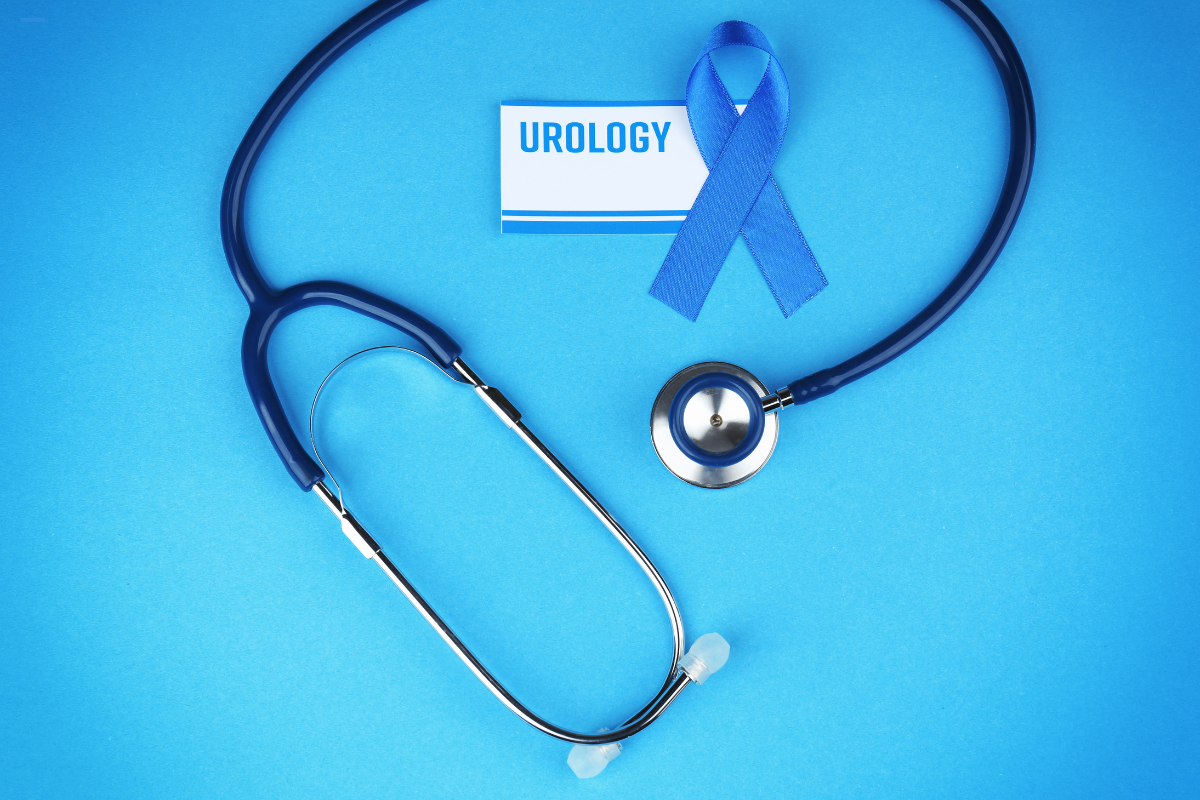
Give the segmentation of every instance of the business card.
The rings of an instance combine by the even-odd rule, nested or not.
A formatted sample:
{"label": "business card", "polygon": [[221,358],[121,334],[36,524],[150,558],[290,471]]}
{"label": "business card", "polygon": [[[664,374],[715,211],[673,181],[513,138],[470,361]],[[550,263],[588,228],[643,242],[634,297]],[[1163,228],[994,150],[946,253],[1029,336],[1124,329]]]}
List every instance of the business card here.
{"label": "business card", "polygon": [[562,234],[676,234],[709,173],[693,139],[684,103],[634,102],[516,102],[501,103],[501,228],[503,233]]}

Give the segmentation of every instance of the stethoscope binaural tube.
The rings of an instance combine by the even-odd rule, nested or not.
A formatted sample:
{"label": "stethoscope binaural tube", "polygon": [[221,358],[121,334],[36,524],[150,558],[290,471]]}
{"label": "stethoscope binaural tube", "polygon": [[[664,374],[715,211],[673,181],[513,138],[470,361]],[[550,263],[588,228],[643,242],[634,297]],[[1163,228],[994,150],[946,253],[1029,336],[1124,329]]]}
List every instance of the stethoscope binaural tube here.
{"label": "stethoscope binaural tube", "polygon": [[[766,392],[754,376],[730,364],[693,364],[670,379],[659,394],[651,411],[651,439],[663,464],[680,479],[703,488],[724,488],[744,481],[761,470],[773,451],[774,437],[768,440],[765,433],[776,428],[748,431],[739,444],[746,454],[739,462],[712,467],[713,453],[703,453],[703,442],[678,426],[669,427],[663,423],[671,409],[689,406],[711,406],[757,390],[765,413],[772,416],[786,406],[803,404],[824,397],[882,367],[921,341],[953,314],[981,282],[999,256],[1019,216],[1031,178],[1036,138],[1032,90],[1018,50],[1000,22],[980,0],[941,0],[969,24],[986,47],[999,73],[1007,100],[1010,128],[1009,156],[1001,191],[991,218],[973,252],[945,289],[913,318],[881,341],[839,364],[796,380],[774,393]],[[709,397],[689,393],[689,385],[680,385],[685,374],[693,378],[719,371],[744,373],[734,379],[742,382],[737,392],[708,389]]]}
{"label": "stethoscope binaural tube", "polygon": [[315,46],[283,80],[257,114],[234,155],[222,191],[220,219],[223,248],[233,276],[250,305],[251,313],[243,336],[242,365],[250,396],[276,451],[299,486],[307,492],[325,476],[292,430],[269,376],[265,355],[274,326],[291,313],[315,305],[335,305],[377,319],[416,339],[423,353],[456,381],[464,380],[451,366],[463,349],[439,327],[407,308],[348,284],[326,281],[297,285],[277,294],[267,286],[250,252],[244,217],[245,200],[251,174],[270,137],[297,99],[331,64],[374,30],[427,0],[379,0],[354,16]]}

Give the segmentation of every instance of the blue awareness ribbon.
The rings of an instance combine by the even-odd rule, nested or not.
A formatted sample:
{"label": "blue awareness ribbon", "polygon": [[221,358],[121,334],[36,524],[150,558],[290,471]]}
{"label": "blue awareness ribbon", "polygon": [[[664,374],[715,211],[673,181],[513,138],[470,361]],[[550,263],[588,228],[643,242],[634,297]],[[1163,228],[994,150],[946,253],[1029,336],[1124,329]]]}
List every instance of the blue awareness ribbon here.
{"label": "blue awareness ribbon", "polygon": [[[714,281],[739,234],[744,237],[785,318],[828,285],[771,174],[787,129],[789,114],[789,87],[784,73],[765,35],[757,27],[741,21],[727,21],[713,28],[689,76],[686,92],[686,107],[694,138],[710,172],[670,249],[649,293],[687,318],[695,322]],[[764,75],[741,116],[717,73],[709,53],[732,44],[757,48],[769,56]]]}

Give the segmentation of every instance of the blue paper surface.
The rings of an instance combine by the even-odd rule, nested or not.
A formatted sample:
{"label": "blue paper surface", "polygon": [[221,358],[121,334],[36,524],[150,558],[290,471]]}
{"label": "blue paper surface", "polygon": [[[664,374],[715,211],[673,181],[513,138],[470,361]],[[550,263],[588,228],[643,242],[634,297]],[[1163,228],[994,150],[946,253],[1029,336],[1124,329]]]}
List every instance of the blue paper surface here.
{"label": "blue paper surface", "polygon": [[[278,462],[248,400],[237,355],[246,309],[222,256],[216,215],[223,176],[242,133],[277,82],[318,40],[359,9],[355,2],[53,3],[18,0],[0,18],[0,238],[5,290],[0,293],[0,437],[6,470],[0,517],[0,785],[9,797],[745,797],[866,798],[1195,797],[1200,783],[1200,545],[1200,329],[1196,278],[1200,11],[1195,4],[998,0],[993,8],[1018,42],[1036,93],[1039,139],[1034,178],[1021,221],[991,276],[948,323],[900,360],[831,398],[783,413],[779,446],[763,473],[736,489],[707,492],[679,482],[658,463],[648,437],[649,406],[666,378],[697,360],[731,360],[775,387],[841,360],[884,335],[930,300],[970,252],[998,191],[1006,142],[1002,91],[981,46],[958,18],[937,2],[430,2],[379,31],[335,65],[292,110],[257,168],[247,219],[255,255],[276,287],[315,277],[352,281],[424,313],[463,343],[467,362],[514,401],[527,421],[640,541],[675,590],[690,640],[715,629],[733,645],[729,665],[701,687],[693,687],[597,779],[580,783],[565,766],[568,747],[527,727],[492,698]],[[398,564],[501,680],[542,715],[586,731],[619,722],[653,693],[669,660],[669,630],[653,590],[608,534],[475,398],[419,361],[370,355],[326,389],[319,435],[350,502]],[[792,124],[774,172],[831,285],[789,320],[781,318],[743,243],[737,243],[694,325],[646,294],[671,237],[501,237],[498,219],[497,105],[508,97],[677,99],[706,32],[725,18],[749,20],[770,36],[792,84]],[[271,358],[285,406],[300,426],[321,376],[354,349],[404,339],[345,313],[318,308],[283,323]],[[746,96],[762,67],[734,53],[719,64],[734,96]]]}

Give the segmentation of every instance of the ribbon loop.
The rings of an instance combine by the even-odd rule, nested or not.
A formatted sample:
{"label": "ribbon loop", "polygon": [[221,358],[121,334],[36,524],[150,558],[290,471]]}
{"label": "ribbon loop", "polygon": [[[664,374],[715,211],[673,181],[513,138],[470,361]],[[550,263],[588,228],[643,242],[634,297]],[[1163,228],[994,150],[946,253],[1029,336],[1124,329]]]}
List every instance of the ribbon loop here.
{"label": "ribbon loop", "polygon": [[[686,95],[687,112],[696,143],[710,172],[668,253],[649,293],[694,322],[697,318],[712,285],[737,237],[742,234],[785,318],[828,285],[771,174],[789,123],[789,89],[786,77],[764,34],[754,26],[740,21],[723,22],[711,31],[688,79]],[[767,53],[768,61],[764,76],[740,116],[709,56],[713,51],[729,45],[751,46]]]}

